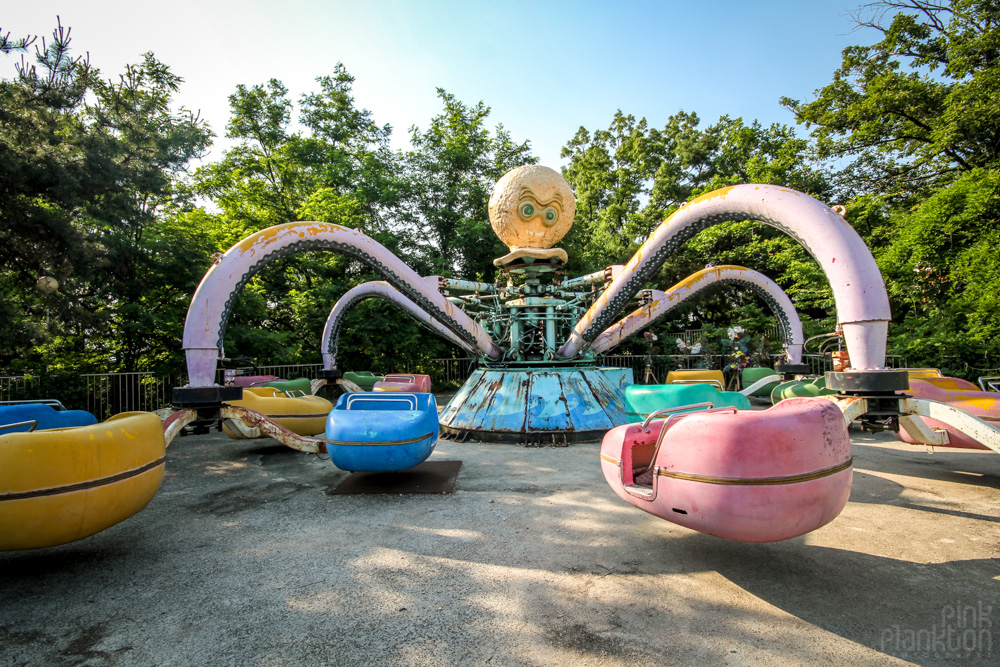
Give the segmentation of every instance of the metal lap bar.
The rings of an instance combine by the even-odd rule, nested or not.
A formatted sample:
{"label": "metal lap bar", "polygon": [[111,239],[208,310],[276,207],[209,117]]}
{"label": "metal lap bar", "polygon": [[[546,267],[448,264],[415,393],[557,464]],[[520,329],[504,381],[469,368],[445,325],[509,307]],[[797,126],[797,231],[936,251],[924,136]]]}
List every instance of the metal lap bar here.
{"label": "metal lap bar", "polygon": [[258,390],[265,389],[270,389],[273,393],[269,396],[265,396],[261,394],[255,394],[263,398],[276,397],[282,397],[278,395],[284,393],[277,389],[272,387],[268,387],[261,385],[254,384],[245,388],[247,389],[253,388]]}
{"label": "metal lap bar", "polygon": [[710,402],[702,402],[704,403],[691,404],[684,406],[656,410],[648,415],[641,425],[644,432],[649,432],[648,426],[651,421],[661,415],[703,408],[706,408],[710,410],[714,408],[714,404]]}
{"label": "metal lap bar", "polygon": [[254,388],[269,388],[273,390],[271,397],[278,398],[294,398],[307,396],[304,391],[291,389],[287,390],[282,390],[270,387],[251,387]]}
{"label": "metal lap bar", "polygon": [[982,376],[978,378],[978,384],[983,391],[991,391],[996,392],[1000,391],[997,385],[1000,380],[1000,376]]}
{"label": "metal lap bar", "polygon": [[718,413],[730,411],[735,414],[738,412],[737,408],[729,406],[714,408],[711,403],[709,409],[701,410],[697,412],[689,412],[677,414],[672,414],[667,417],[657,439],[650,465],[646,470],[652,469],[655,465],[656,457],[664,439],[669,424],[672,419],[687,416],[694,414]]}
{"label": "metal lap bar", "polygon": [[26,400],[10,400],[0,401],[0,406],[24,405],[35,404],[40,404],[47,405],[54,408],[59,411],[62,411],[66,409],[60,401],[55,399],[30,399]]}
{"label": "metal lap bar", "polygon": [[[649,422],[658,415],[670,413],[666,418],[656,441],[649,465],[637,474],[640,476],[650,470],[658,471],[656,464],[658,453],[661,447],[671,419],[697,414],[728,412],[738,413],[737,408],[729,406],[714,408],[713,403],[702,403],[656,411],[649,416],[643,424],[643,431],[648,432],[646,428]],[[629,485],[624,484],[624,452],[619,463],[619,475],[625,491],[631,495],[650,501],[654,500],[657,495],[657,476],[655,476],[650,487],[635,484]],[[707,406],[707,409],[694,412],[686,412],[678,413],[678,411],[687,410]],[[637,475],[633,469],[633,481]]]}
{"label": "metal lap bar", "polygon": [[362,401],[385,402],[404,402],[409,405],[411,410],[417,410],[417,399],[413,396],[406,396],[378,397],[374,394],[366,392],[364,395],[352,394],[347,397],[346,408],[350,410],[353,402]]}
{"label": "metal lap bar", "polygon": [[399,383],[404,382],[411,383],[415,383],[415,376],[411,375],[388,375],[383,378],[383,381],[388,382],[392,382]]}
{"label": "metal lap bar", "polygon": [[0,430],[15,428],[26,426],[31,426],[27,432],[32,432],[37,428],[38,424],[37,420],[27,420],[25,421],[19,422],[2,425],[0,425]]}

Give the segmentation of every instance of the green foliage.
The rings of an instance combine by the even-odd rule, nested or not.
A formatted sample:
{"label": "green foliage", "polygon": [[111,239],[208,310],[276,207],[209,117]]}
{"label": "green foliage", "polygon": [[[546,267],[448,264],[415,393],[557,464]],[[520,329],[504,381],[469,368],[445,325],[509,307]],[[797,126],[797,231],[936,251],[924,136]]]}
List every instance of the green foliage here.
{"label": "green foliage", "polygon": [[1000,172],[976,169],[967,173],[948,186],[940,189],[914,207],[894,212],[885,225],[893,229],[893,238],[877,254],[886,281],[898,325],[893,327],[891,337],[893,348],[905,351],[909,359],[921,359],[920,363],[935,366],[934,357],[958,356],[976,365],[983,365],[982,355],[1000,355],[1000,318],[996,315],[995,296],[1000,287],[997,257],[997,221],[1000,211]]}
{"label": "green foliage", "polygon": [[[866,6],[875,15],[857,20],[860,26],[880,32],[882,39],[870,46],[853,46],[844,50],[842,64],[828,85],[809,104],[785,98],[781,102],[794,112],[798,120],[813,128],[821,155],[833,158],[850,158],[854,161],[843,171],[841,181],[849,191],[907,197],[941,186],[959,173],[994,165],[1000,155],[1000,71],[997,66],[1000,44],[997,33],[1000,8],[993,0],[952,0],[935,4],[921,0],[891,0]],[[894,12],[887,25],[882,21],[889,12]]]}
{"label": "green foliage", "polygon": [[444,112],[434,117],[426,131],[415,126],[409,131],[412,150],[405,155],[407,183],[407,211],[404,221],[414,235],[416,246],[413,250],[423,255],[427,272],[436,275],[472,277],[493,275],[492,260],[507,253],[507,249],[491,232],[488,223],[488,203],[493,184],[510,169],[537,161],[531,156],[528,142],[516,143],[502,126],[498,126],[493,135],[485,124],[491,109],[481,102],[469,107],[439,87],[437,92],[444,105]]}
{"label": "green foliage", "polygon": [[[0,33],[0,54],[36,52],[0,83],[0,339],[0,366],[12,371],[49,365],[55,370],[177,370],[183,365],[179,342],[189,298],[215,254],[253,232],[292,220],[314,220],[362,229],[421,273],[489,280],[495,273],[492,260],[508,251],[489,229],[487,207],[493,183],[508,170],[534,161],[528,141],[516,141],[501,125],[491,128],[486,103],[466,104],[440,88],[441,111],[424,128],[410,127],[408,152],[390,149],[391,127],[376,125],[371,112],[354,105],[353,78],[340,63],[295,102],[279,80],[235,88],[225,135],[235,143],[219,159],[188,176],[187,169],[208,147],[213,134],[196,116],[172,103],[182,81],[150,53],[113,81],[70,51],[69,31],[59,25],[48,42]],[[1000,357],[1000,320],[993,297],[999,292],[1000,196],[1000,6],[989,0],[887,0],[864,6],[855,21],[878,37],[875,44],[845,48],[842,64],[812,101],[781,100],[812,133],[800,138],[792,128],[723,116],[708,125],[692,112],[678,111],[659,128],[618,110],[605,130],[580,128],[563,149],[566,177],[577,195],[577,221],[561,245],[569,252],[571,276],[626,262],[660,223],[687,201],[719,187],[746,182],[781,184],[847,207],[847,216],[879,261],[894,310],[889,349],[917,365],[937,366],[957,374]],[[329,309],[349,288],[380,276],[359,263],[334,254],[314,253],[281,259],[254,276],[235,305],[224,339],[228,353],[278,363],[318,362],[320,337]],[[730,221],[703,230],[671,257],[650,286],[663,289],[709,264],[739,264],[769,275],[791,296],[808,336],[832,330],[836,322],[831,290],[817,264],[791,239],[764,224]],[[341,335],[343,365],[385,371],[426,368],[432,358],[462,353],[384,302],[368,299],[350,314]],[[676,317],[655,327],[668,348],[677,331],[702,327],[705,350],[736,354],[723,332],[735,323],[746,327],[739,358],[765,355],[775,318],[755,295],[726,287],[677,308]],[[59,291],[47,295],[34,287],[43,274],[58,279]],[[622,351],[645,351],[643,340],[627,343]]]}
{"label": "green foliage", "polygon": [[[145,329],[158,315],[150,312],[148,297],[156,288],[189,293],[197,281],[181,282],[190,274],[167,265],[178,259],[173,248],[157,254],[158,243],[172,232],[167,211],[184,205],[175,184],[189,163],[205,151],[212,136],[204,124],[186,110],[174,111],[170,103],[182,80],[148,53],[140,64],[128,66],[118,80],[106,80],[87,61],[71,57],[69,31],[59,26],[51,39],[36,51],[34,63],[19,65],[15,78],[0,80],[0,289],[0,299],[10,311],[4,327],[12,345],[0,348],[0,367],[35,364],[44,360],[58,367],[70,362],[77,368],[134,369],[163,354],[162,341]],[[61,287],[55,294],[39,295],[34,286],[40,275],[55,276]],[[161,315],[170,305],[154,304]],[[177,319],[176,309],[167,317]]]}

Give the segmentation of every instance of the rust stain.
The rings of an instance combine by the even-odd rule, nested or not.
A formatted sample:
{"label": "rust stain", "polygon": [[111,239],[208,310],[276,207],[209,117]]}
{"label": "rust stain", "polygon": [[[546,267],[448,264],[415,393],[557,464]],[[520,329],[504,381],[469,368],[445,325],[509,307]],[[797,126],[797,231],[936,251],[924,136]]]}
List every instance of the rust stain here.
{"label": "rust stain", "polygon": [[[687,203],[690,205],[694,205],[704,201],[708,201],[717,197],[725,197],[735,186],[729,186],[727,187],[721,188],[702,195]],[[672,214],[668,220],[674,216]]]}
{"label": "rust stain", "polygon": [[298,435],[259,412],[247,408],[231,406],[224,406],[220,412],[222,417],[238,420],[251,427],[258,428],[263,433],[277,440],[290,448],[309,453],[321,453],[326,451],[326,445],[324,441]]}

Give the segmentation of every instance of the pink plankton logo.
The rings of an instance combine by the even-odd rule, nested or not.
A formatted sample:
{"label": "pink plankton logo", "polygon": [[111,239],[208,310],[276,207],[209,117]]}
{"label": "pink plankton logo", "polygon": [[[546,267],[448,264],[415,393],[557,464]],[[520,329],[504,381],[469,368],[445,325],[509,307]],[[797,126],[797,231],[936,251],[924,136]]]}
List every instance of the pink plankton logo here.
{"label": "pink plankton logo", "polygon": [[993,655],[993,630],[992,605],[978,604],[949,604],[942,607],[939,619],[928,628],[914,629],[895,625],[884,628],[880,636],[880,651],[898,656],[920,654],[956,658],[981,658]]}

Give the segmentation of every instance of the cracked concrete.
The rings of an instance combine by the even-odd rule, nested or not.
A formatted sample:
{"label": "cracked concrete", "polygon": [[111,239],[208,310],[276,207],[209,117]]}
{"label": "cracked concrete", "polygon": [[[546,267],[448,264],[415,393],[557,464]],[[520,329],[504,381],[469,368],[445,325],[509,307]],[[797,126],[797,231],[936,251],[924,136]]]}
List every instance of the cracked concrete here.
{"label": "cracked concrete", "polygon": [[[934,455],[879,435],[852,432],[857,463],[851,502],[835,522],[804,537],[774,544],[742,544],[695,533],[634,509],[616,498],[601,476],[597,443],[541,449],[441,441],[431,460],[464,460],[454,495],[330,496],[326,492],[347,476],[326,461],[260,440],[230,440],[220,434],[179,439],[168,450],[167,479],[147,509],[107,531],[72,544],[39,551],[0,553],[0,665],[187,665],[358,664],[625,665],[642,663],[736,665],[998,664],[1000,658],[1000,458],[993,453],[939,450]],[[918,644],[917,638],[967,629],[972,620],[979,624],[972,649]]]}

